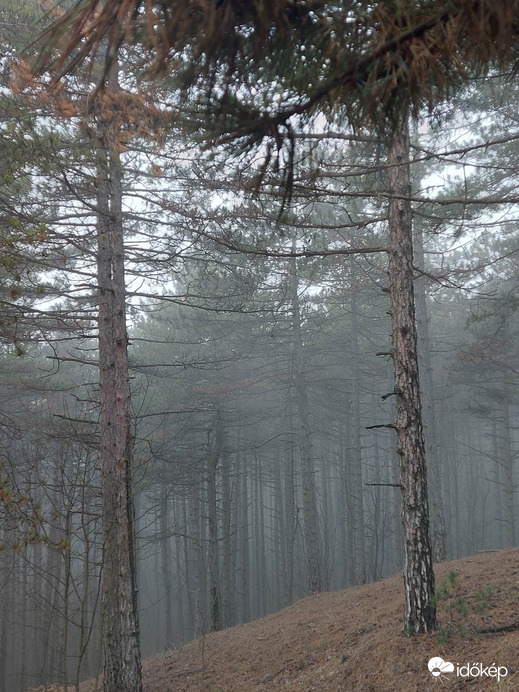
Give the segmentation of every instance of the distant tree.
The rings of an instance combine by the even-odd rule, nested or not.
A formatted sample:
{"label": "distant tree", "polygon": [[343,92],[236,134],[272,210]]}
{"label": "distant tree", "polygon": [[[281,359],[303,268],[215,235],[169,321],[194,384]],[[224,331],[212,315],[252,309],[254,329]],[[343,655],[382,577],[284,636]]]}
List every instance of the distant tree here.
{"label": "distant tree", "polygon": [[[288,291],[291,309],[293,349],[291,375],[295,397],[295,404],[298,414],[298,433],[300,449],[303,493],[303,509],[304,529],[307,558],[308,580],[310,593],[317,593],[323,590],[324,572],[322,558],[322,552],[320,536],[315,473],[310,422],[306,367],[302,334],[302,320],[299,294],[300,290],[296,261],[293,257],[290,261],[288,284]],[[295,241],[291,246],[295,250]]]}

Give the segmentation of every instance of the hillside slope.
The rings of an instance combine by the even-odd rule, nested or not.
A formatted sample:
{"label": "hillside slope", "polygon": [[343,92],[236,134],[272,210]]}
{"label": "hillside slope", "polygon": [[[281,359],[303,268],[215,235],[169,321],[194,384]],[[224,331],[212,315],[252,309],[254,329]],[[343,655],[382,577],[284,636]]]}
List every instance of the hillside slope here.
{"label": "hillside slope", "polygon": [[[407,638],[402,633],[403,593],[401,576],[368,585],[307,598],[277,613],[248,624],[209,635],[184,647],[179,651],[156,656],[144,662],[145,692],[168,692],[201,691],[226,692],[286,690],[365,692],[424,692],[440,690],[519,690],[519,549],[484,553],[436,566],[437,586],[441,586],[453,569],[459,573],[457,585],[450,589],[453,596],[439,603],[439,624],[445,637],[448,624],[458,630],[460,624],[466,627],[465,639],[457,632],[448,636],[446,642],[440,644],[437,634]],[[469,664],[507,666],[508,672],[499,685],[496,678],[486,674],[464,677],[457,675],[457,667]],[[435,678],[428,669],[428,660],[437,655],[454,664],[455,671]],[[473,611],[487,586],[493,589],[487,614],[478,614]],[[497,632],[478,634],[476,628],[499,628]],[[80,692],[93,692],[93,684],[84,682]],[[459,612],[465,604],[469,610],[468,615]]]}

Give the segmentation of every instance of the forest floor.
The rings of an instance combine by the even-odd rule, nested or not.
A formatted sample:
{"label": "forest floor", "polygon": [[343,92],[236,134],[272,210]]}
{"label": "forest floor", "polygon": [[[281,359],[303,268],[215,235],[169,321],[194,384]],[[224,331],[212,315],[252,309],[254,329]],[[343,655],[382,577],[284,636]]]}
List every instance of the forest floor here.
{"label": "forest floor", "polygon": [[[237,626],[189,643],[181,649],[152,657],[143,662],[144,692],[183,692],[192,691],[233,692],[289,690],[363,692],[431,692],[457,690],[476,692],[491,690],[508,691],[519,690],[519,550],[480,553],[474,556],[437,565],[435,569],[438,591],[454,570],[460,575],[449,588],[450,596],[441,599],[438,605],[439,632],[429,635],[407,638],[402,632],[403,606],[403,588],[401,576],[346,590],[309,597],[281,611],[245,625]],[[454,670],[435,678],[427,667],[431,657],[440,657],[453,664]],[[94,686],[91,681],[81,684],[81,692],[93,692]],[[507,668],[507,676],[501,669],[499,683],[493,666]],[[479,604],[485,605],[489,605],[486,614],[476,612]],[[497,632],[479,633],[478,629],[497,628]],[[45,687],[46,692],[59,692],[58,688]]]}

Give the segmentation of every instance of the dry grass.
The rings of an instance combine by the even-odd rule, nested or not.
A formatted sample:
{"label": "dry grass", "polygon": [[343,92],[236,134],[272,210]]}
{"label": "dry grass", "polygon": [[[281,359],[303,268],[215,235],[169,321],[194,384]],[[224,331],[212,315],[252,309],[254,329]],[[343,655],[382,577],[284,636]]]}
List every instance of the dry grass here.
{"label": "dry grass", "polygon": [[[401,576],[368,585],[307,598],[277,613],[248,624],[209,635],[202,640],[191,642],[179,651],[156,656],[144,662],[144,692],[170,692],[199,691],[226,692],[286,690],[364,692],[431,692],[439,690],[503,691],[519,690],[519,628],[511,631],[478,635],[474,629],[508,625],[519,622],[519,549],[484,553],[436,566],[437,584],[441,584],[452,569],[459,572],[459,592],[471,607],[479,590],[491,585],[495,593],[488,613],[483,616],[472,613],[460,619],[469,626],[469,636],[463,640],[458,634],[451,635],[445,644],[440,644],[436,634],[407,638],[402,633],[403,593]],[[427,661],[434,656],[440,656],[456,664],[479,663],[509,667],[509,674],[500,684],[489,678],[457,678],[454,673],[441,680],[433,677],[427,669]],[[450,620],[443,601],[439,609],[439,625],[443,628]],[[81,692],[92,692],[94,688],[90,681],[81,685]]]}

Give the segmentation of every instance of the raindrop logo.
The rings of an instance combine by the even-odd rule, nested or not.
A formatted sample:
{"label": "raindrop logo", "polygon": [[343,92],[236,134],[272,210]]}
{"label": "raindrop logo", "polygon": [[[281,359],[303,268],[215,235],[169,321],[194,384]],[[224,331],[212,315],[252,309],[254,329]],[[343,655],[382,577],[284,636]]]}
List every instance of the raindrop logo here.
{"label": "raindrop logo", "polygon": [[433,676],[438,677],[446,673],[450,673],[454,672],[455,668],[453,663],[445,661],[440,657],[434,657],[429,660],[428,665],[429,670]]}

